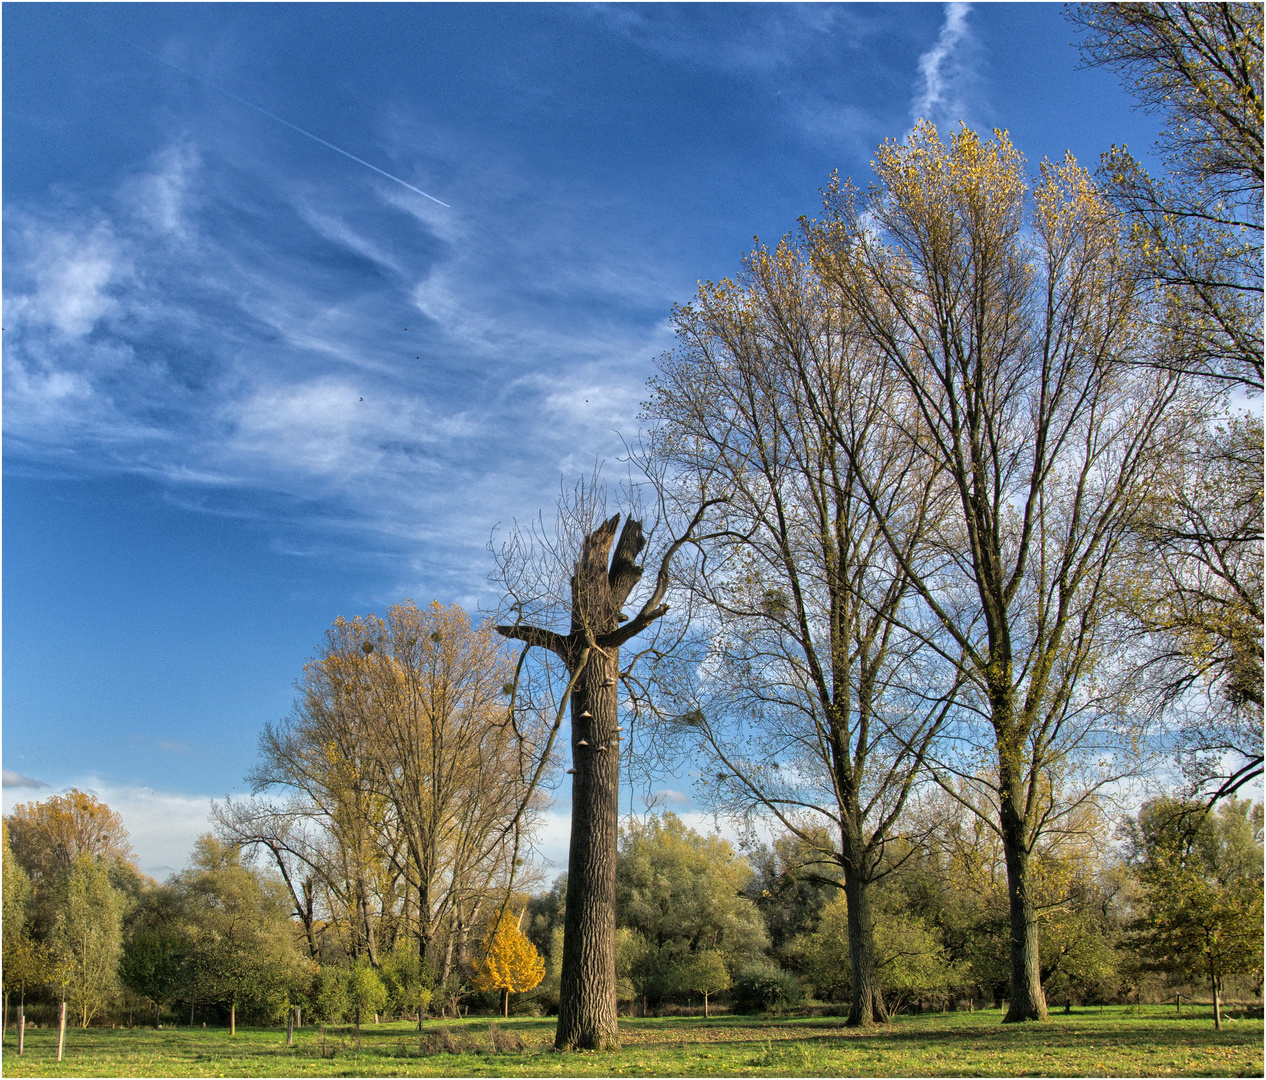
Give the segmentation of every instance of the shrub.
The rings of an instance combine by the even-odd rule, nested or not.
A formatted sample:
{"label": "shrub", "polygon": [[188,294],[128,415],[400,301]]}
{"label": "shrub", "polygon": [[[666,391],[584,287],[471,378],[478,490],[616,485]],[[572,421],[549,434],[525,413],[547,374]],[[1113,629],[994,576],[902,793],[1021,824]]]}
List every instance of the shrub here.
{"label": "shrub", "polygon": [[759,962],[747,966],[739,972],[733,983],[732,996],[735,1011],[748,1013],[783,1010],[798,1007],[804,1000],[803,990],[798,980],[790,973],[769,962]]}
{"label": "shrub", "polygon": [[380,1013],[388,1002],[388,993],[378,973],[363,956],[345,973],[348,1002],[358,1024]]}
{"label": "shrub", "polygon": [[414,950],[405,946],[398,946],[382,959],[379,973],[387,990],[388,998],[387,1010],[393,1013],[412,1016],[425,1012],[433,997],[433,977],[429,965],[423,963]]}
{"label": "shrub", "polygon": [[342,1023],[352,1008],[348,993],[346,970],[330,965],[323,965],[314,977],[311,995],[312,999],[313,1019],[333,1024]]}

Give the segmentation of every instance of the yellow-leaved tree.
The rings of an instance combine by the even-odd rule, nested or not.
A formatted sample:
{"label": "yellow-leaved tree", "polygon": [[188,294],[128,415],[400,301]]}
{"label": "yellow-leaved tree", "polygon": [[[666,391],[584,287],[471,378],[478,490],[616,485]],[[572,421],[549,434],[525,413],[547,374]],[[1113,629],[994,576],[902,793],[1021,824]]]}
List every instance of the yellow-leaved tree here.
{"label": "yellow-leaved tree", "polygon": [[542,980],[545,973],[545,963],[539,952],[520,930],[521,915],[517,917],[506,910],[484,940],[483,958],[476,967],[473,979],[474,988],[483,991],[500,988],[503,1017],[508,1015],[508,997],[511,992],[519,993],[535,988]]}

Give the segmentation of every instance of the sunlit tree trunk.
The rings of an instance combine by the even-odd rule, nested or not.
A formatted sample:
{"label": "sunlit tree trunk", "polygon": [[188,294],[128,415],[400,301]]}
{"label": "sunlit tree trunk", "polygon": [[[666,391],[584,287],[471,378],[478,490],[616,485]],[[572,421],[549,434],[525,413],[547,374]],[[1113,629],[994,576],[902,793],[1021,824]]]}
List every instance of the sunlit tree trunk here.
{"label": "sunlit tree trunk", "polygon": [[852,998],[847,1022],[849,1026],[869,1026],[877,1022],[883,1023],[887,1018],[875,964],[873,918],[870,900],[870,884],[865,874],[858,871],[848,858],[846,845],[844,870],[848,925]]}
{"label": "sunlit tree trunk", "polygon": [[[573,653],[572,664],[583,664],[571,697],[573,779],[567,898],[556,1046],[560,1049],[605,1049],[617,1045],[617,1007],[615,989],[615,907],[619,770],[616,679],[619,672],[618,648],[603,650],[589,648]],[[613,518],[587,538],[573,581],[573,636],[583,635],[587,626],[600,631],[616,629],[619,606],[612,590],[607,558],[619,518]],[[620,548],[616,553],[630,564],[642,545],[640,525],[632,532],[627,524]]]}

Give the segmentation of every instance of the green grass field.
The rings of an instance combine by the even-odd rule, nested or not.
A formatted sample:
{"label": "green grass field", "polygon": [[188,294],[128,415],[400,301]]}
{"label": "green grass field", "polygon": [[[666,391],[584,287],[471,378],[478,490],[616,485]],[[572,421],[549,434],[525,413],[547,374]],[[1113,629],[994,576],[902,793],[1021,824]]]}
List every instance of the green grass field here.
{"label": "green grass field", "polygon": [[296,1047],[286,1048],[284,1031],[242,1027],[232,1040],[225,1029],[70,1029],[63,1063],[56,1063],[56,1030],[28,1030],[23,1057],[16,1055],[15,1033],[7,1031],[2,1064],[4,1076],[761,1076],[1042,1076],[1261,1076],[1263,1072],[1263,1021],[1256,1019],[1230,1020],[1221,1032],[1214,1031],[1209,1010],[1186,1007],[1180,1020],[1171,1007],[1147,1006],[1136,1016],[1132,1007],[1078,1010],[1041,1024],[1002,1027],[998,1011],[901,1017],[874,1032],[859,1034],[844,1027],[840,1018],[772,1019],[751,1017],[626,1019],[621,1022],[622,1049],[616,1052],[558,1054],[552,1051],[552,1019],[428,1021],[420,1035],[410,1023],[370,1025],[361,1030],[305,1027],[296,1033]]}

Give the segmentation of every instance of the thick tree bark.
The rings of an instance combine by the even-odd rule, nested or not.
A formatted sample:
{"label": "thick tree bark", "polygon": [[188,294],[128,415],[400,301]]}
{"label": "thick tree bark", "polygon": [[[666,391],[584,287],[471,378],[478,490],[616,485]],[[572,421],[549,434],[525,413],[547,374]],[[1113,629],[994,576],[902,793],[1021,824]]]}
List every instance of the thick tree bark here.
{"label": "thick tree bark", "polygon": [[873,919],[870,902],[870,883],[861,867],[847,856],[848,841],[845,841],[846,853],[844,864],[845,889],[847,908],[852,997],[847,1025],[851,1027],[864,1027],[886,1021],[887,1014],[879,985],[875,964]]}
{"label": "thick tree bark", "polygon": [[664,554],[652,594],[634,617],[624,622],[621,609],[642,577],[643,568],[635,562],[645,543],[640,521],[627,519],[608,562],[620,515],[615,515],[584,538],[580,556],[571,580],[571,631],[566,637],[550,630],[522,624],[496,627],[502,635],[553,651],[565,664],[570,677],[571,743],[573,767],[571,836],[559,1013],[555,1044],[558,1049],[605,1049],[618,1047],[614,952],[615,932],[615,877],[618,830],[619,744],[617,689],[620,646],[649,627],[669,610],[664,602],[671,560],[701,521],[712,500],[702,505],[685,533]]}
{"label": "thick tree bark", "polygon": [[[568,664],[570,674],[583,662],[571,696],[572,811],[565,926],[556,1045],[557,1049],[606,1049],[618,1046],[615,962],[615,901],[618,824],[619,751],[617,713],[618,646],[603,648],[574,648]],[[619,519],[615,516],[586,538],[572,583],[572,639],[577,647],[617,628],[620,607],[641,573],[632,563],[642,545],[640,522],[627,521],[608,571],[607,558]]]}

